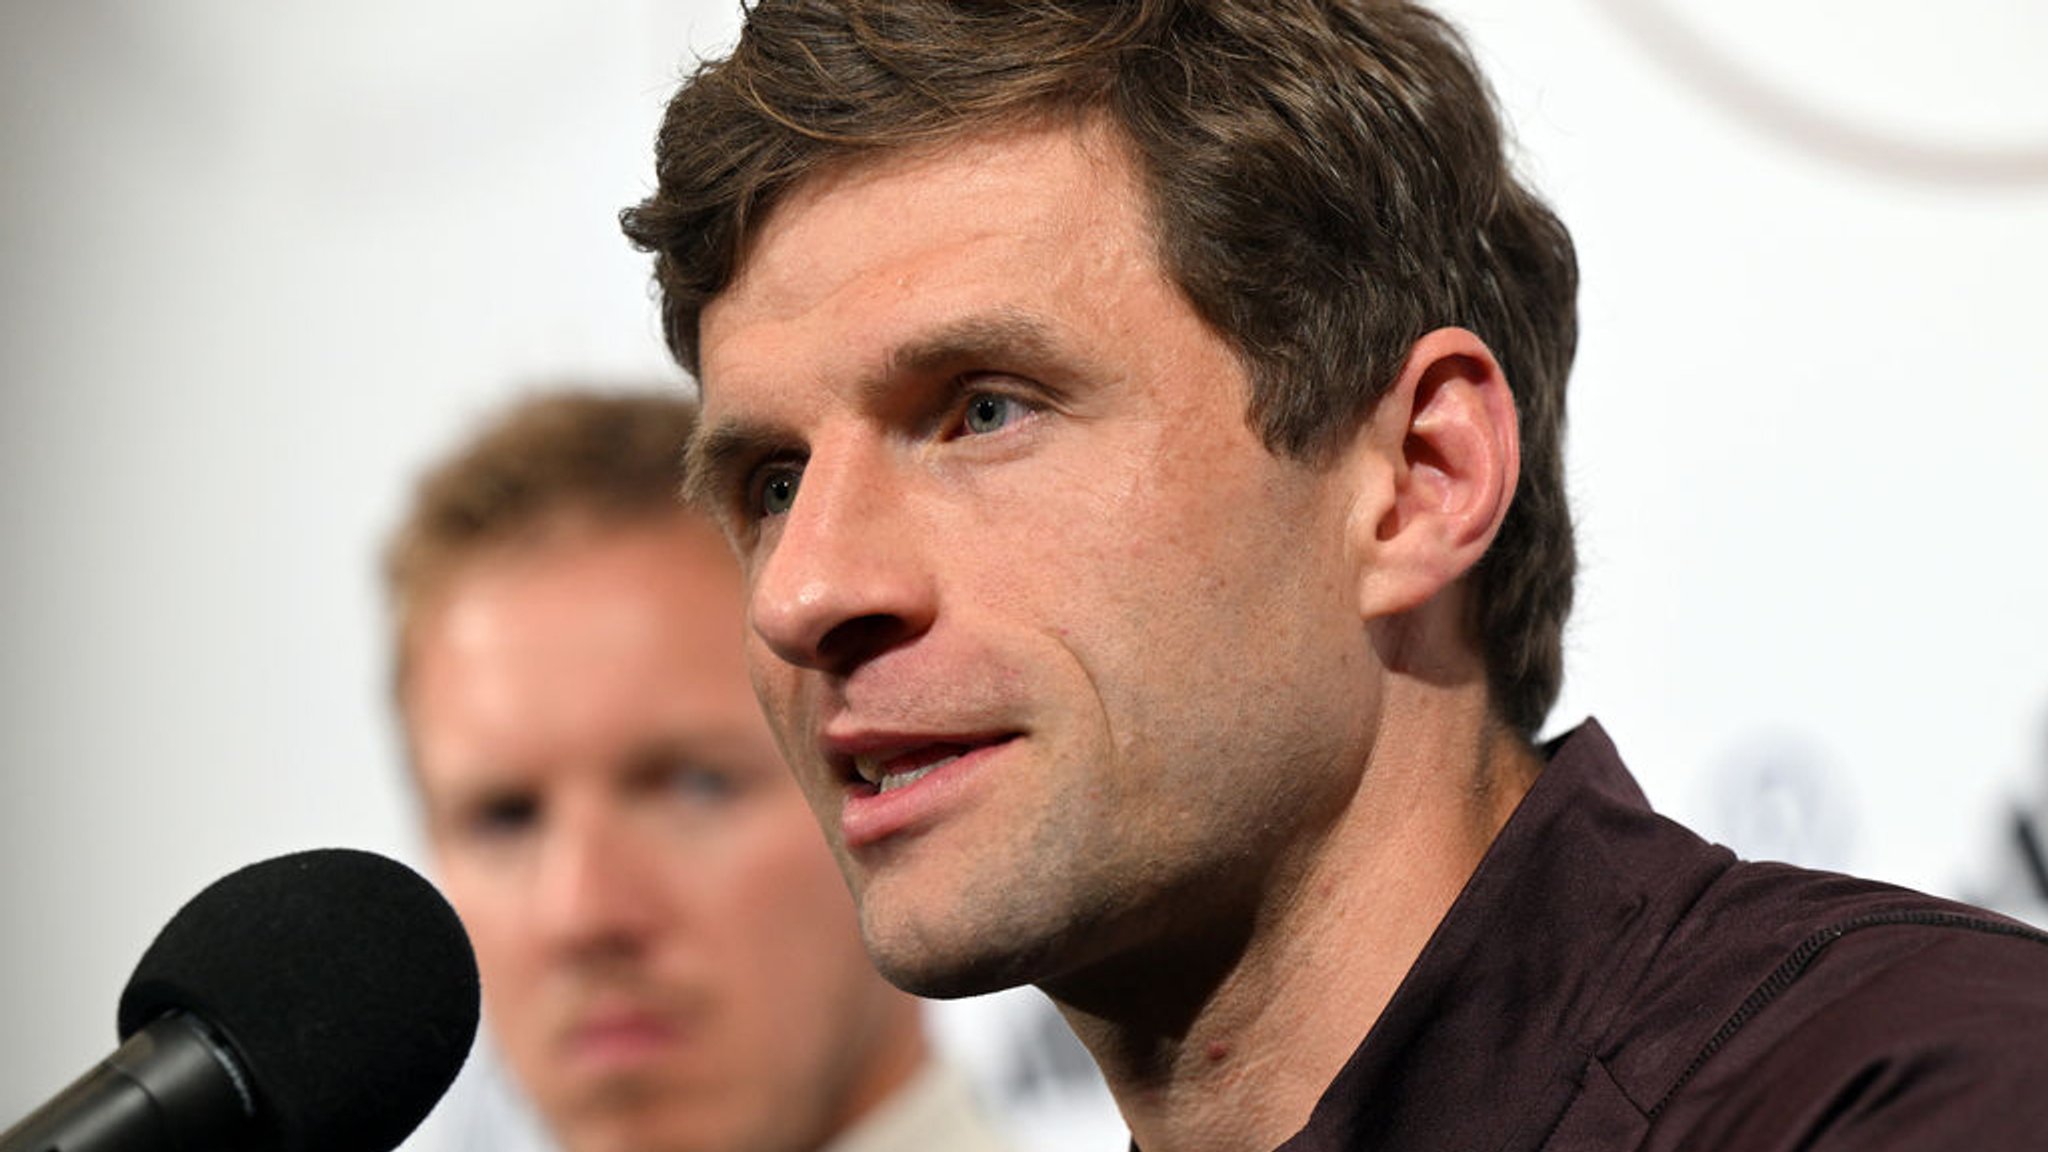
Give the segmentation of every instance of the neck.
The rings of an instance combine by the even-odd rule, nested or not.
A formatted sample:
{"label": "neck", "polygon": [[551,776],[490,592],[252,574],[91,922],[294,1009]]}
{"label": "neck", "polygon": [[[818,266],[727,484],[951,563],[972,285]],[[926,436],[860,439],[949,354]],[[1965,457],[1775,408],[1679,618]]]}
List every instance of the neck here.
{"label": "neck", "polygon": [[1150,1152],[1268,1152],[1301,1128],[1324,1090],[1370,1029],[1542,766],[1526,743],[1488,718],[1483,688],[1392,678],[1370,760],[1348,805],[1318,843],[1303,846],[1297,864],[1265,889],[1246,934],[1217,948],[1173,940],[1149,961],[1121,965],[1119,973],[1076,986],[1046,988],[1100,1066],[1138,1145]]}

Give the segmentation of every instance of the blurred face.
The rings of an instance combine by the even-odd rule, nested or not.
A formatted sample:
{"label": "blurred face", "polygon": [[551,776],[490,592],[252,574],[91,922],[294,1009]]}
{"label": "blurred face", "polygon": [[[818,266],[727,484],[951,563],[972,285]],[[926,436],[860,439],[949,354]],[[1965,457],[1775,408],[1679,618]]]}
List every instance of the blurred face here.
{"label": "blurred face", "polygon": [[881,981],[863,954],[847,892],[760,715],[741,662],[741,592],[728,550],[705,523],[683,516],[639,526],[570,529],[539,544],[472,559],[415,634],[407,704],[410,737],[442,879],[476,946],[488,1017],[511,1067],[559,1137],[575,1152],[790,1152],[814,1147],[901,1082],[922,1055],[915,1004]]}
{"label": "blurred face", "polygon": [[1244,370],[1160,270],[1135,177],[1112,138],[1064,127],[954,142],[921,156],[894,156],[814,178],[773,211],[731,286],[703,315],[705,421],[694,454],[699,479],[739,550],[750,586],[751,661],[762,700],[855,890],[871,950],[892,979],[923,992],[960,993],[1027,981],[1057,986],[1240,936],[1250,908],[1288,880],[1336,817],[1366,760],[1375,699],[1343,541],[1348,497],[1339,474],[1274,457],[1247,428]]}

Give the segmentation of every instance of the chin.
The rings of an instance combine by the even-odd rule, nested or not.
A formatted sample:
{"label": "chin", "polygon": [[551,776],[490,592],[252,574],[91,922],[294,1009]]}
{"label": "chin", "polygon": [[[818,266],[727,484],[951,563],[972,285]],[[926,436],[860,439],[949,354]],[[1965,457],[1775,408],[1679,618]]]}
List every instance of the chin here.
{"label": "chin", "polygon": [[585,1086],[572,1104],[546,1118],[562,1152],[814,1152],[829,1139],[831,1120],[826,1102],[812,1093],[778,1093],[759,1089],[761,1081],[679,1074],[672,1069],[615,1075]]}
{"label": "chin", "polygon": [[550,1125],[566,1152],[694,1152],[719,1146],[702,1137],[703,1125],[698,1125],[698,1139],[683,1139],[678,1133],[673,1101],[668,1101],[658,1078],[638,1075],[616,1075],[587,1086],[572,1103],[550,1118]]}
{"label": "chin", "polygon": [[586,1118],[575,1124],[555,1129],[564,1152],[753,1152],[784,1147],[773,1136],[757,1133],[750,1138],[732,1130],[735,1125],[703,1117],[684,1117],[663,1113],[658,1107],[635,1113],[623,1112],[600,1118]]}
{"label": "chin", "polygon": [[864,941],[877,970],[892,984],[905,992],[931,999],[954,999],[977,996],[1038,982],[1048,971],[1045,950],[1002,931],[977,931],[965,928],[953,938],[943,938],[922,929],[901,933],[864,932]]}

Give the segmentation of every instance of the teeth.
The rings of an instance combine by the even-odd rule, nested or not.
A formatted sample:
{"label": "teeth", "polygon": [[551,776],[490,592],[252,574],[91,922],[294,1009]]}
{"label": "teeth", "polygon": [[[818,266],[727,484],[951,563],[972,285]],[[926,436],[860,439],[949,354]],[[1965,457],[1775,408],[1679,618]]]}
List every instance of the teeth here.
{"label": "teeth", "polygon": [[911,784],[938,769],[957,760],[959,756],[949,756],[908,772],[886,775],[878,782],[878,792],[885,792]]}
{"label": "teeth", "polygon": [[884,763],[867,757],[860,757],[855,760],[856,771],[864,781],[877,787],[878,792],[886,792],[909,785],[938,769],[958,759],[958,755],[951,755],[907,771],[893,773],[886,771]]}

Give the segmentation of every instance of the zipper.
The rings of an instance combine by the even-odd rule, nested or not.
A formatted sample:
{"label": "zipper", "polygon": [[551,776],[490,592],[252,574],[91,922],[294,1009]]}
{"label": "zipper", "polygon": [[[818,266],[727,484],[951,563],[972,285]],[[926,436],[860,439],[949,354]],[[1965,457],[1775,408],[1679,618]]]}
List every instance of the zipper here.
{"label": "zipper", "polygon": [[2048,946],[2048,935],[2021,924],[1952,912],[1926,911],[1906,911],[1865,915],[1822,928],[1803,940],[1758,987],[1754,990],[1698,1052],[1671,1087],[1645,1115],[1654,1121],[1666,1105],[1743,1027],[1795,983],[1827,947],[1847,935],[1866,928],[1892,926],[1916,926],[1955,929],[2026,939]]}

